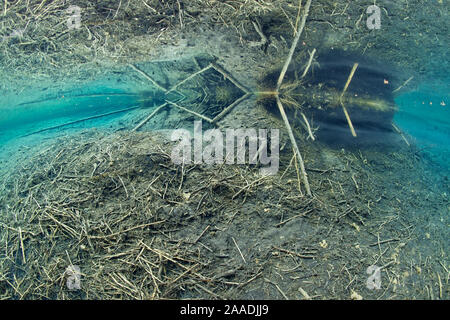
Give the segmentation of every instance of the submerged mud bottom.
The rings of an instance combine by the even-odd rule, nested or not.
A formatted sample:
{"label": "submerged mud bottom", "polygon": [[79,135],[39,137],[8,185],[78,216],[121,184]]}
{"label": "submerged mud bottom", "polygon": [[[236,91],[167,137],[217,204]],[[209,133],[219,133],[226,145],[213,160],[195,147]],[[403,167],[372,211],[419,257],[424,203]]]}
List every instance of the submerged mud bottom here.
{"label": "submerged mud bottom", "polygon": [[[0,294],[3,299],[143,299],[186,298],[239,299],[378,299],[448,298],[448,292],[438,285],[437,276],[444,282],[448,245],[448,210],[443,204],[448,202],[439,177],[427,175],[424,163],[415,149],[399,148],[394,152],[379,152],[368,148],[355,152],[335,150],[314,144],[304,145],[313,198],[306,197],[300,192],[295,166],[289,166],[292,155],[287,149],[281,154],[279,175],[262,178],[257,167],[245,165],[206,166],[202,165],[176,166],[170,159],[171,144],[163,134],[156,132],[123,132],[110,134],[88,130],[46,143],[39,148],[21,150],[15,155],[22,160],[13,171],[1,172]],[[367,269],[373,265],[382,267],[380,291],[367,288]],[[67,267],[78,266],[82,274],[79,291],[66,288]]]}

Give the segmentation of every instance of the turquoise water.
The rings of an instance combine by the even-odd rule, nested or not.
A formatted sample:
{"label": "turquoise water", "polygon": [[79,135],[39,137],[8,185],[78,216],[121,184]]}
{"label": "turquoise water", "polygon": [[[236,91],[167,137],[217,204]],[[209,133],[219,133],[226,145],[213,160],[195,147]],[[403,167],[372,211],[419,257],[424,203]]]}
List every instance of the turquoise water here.
{"label": "turquoise water", "polygon": [[48,87],[41,84],[36,88],[28,88],[19,93],[6,94],[0,102],[0,144],[4,144],[10,140],[34,133],[41,130],[104,114],[111,114],[110,118],[121,115],[119,111],[131,108],[140,104],[138,94],[133,90],[115,81],[98,79],[99,80],[75,86],[64,83],[48,83]]}
{"label": "turquoise water", "polygon": [[[40,84],[39,88],[28,88],[18,93],[13,93],[4,96],[0,103],[0,156],[12,146],[22,143],[20,139],[24,137],[33,137],[37,142],[43,133],[47,140],[58,135],[90,128],[118,130],[132,130],[132,124],[123,122],[131,113],[134,122],[164,102],[153,97],[159,90],[145,80],[139,79],[126,66],[120,74],[74,86],[67,83],[48,83],[48,87]],[[395,102],[398,108],[392,122],[402,131],[402,137],[408,144],[417,148],[422,156],[432,165],[436,165],[438,175],[448,175],[450,168],[448,158],[450,154],[450,126],[449,91],[445,81],[440,86],[423,84],[411,90],[406,88],[395,94]],[[321,123],[323,132],[329,130],[331,139],[339,134],[350,141],[358,141],[351,139],[346,125],[334,126]],[[358,132],[375,137],[380,134],[369,128]],[[171,76],[178,81],[183,78],[179,76]]]}
{"label": "turquoise water", "polygon": [[424,85],[415,91],[403,93],[395,99],[399,109],[394,118],[396,124],[411,136],[419,148],[423,150],[438,164],[448,173],[450,169],[450,163],[449,159],[450,153],[450,125],[449,86],[444,86],[431,88]]}

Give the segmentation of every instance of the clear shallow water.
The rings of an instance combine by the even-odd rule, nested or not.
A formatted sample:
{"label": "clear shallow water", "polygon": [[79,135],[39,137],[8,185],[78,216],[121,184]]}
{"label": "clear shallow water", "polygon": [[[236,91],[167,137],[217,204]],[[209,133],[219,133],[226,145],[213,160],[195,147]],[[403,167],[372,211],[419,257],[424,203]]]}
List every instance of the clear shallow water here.
{"label": "clear shallow water", "polygon": [[[141,106],[139,94],[129,88],[122,88],[115,86],[115,80],[108,83],[101,81],[84,87],[78,87],[71,90],[38,93],[34,92],[27,97],[27,93],[8,99],[4,99],[0,107],[0,147],[13,140],[44,129],[56,127],[69,123],[76,122],[74,125],[64,126],[55,130],[49,130],[49,133],[63,131],[74,127],[83,128],[96,127],[100,128],[110,126],[114,120],[128,114],[126,110]],[[450,112],[448,87],[444,86],[431,88],[424,86],[412,91],[406,91],[396,96],[395,102],[399,108],[394,117],[394,122],[419,149],[423,151],[445,170],[449,170],[450,166],[448,159],[450,152]],[[339,128],[346,136],[348,128]],[[104,117],[95,118],[97,115],[112,114]],[[76,121],[93,118],[89,121]],[[330,126],[327,130],[335,130]]]}
{"label": "clear shallow water", "polygon": [[419,148],[424,150],[448,172],[450,169],[450,161],[448,157],[450,154],[450,125],[449,86],[430,89],[429,87],[424,86],[415,91],[403,93],[396,98],[396,102],[399,107],[399,111],[395,115],[394,120],[401,129],[412,137]]}
{"label": "clear shallow water", "polygon": [[111,75],[107,78],[70,86],[70,83],[41,83],[35,88],[28,87],[19,93],[13,93],[4,96],[0,103],[0,146],[15,138],[21,137],[43,129],[61,125],[72,122],[105,114],[113,114],[109,117],[99,118],[94,122],[86,123],[81,122],[77,125],[83,127],[98,126],[102,127],[113,118],[123,115],[120,111],[140,105],[139,96],[136,91],[148,89],[148,86],[142,87],[138,81],[124,81],[123,77]]}
{"label": "clear shallow water", "polygon": [[[420,273],[413,270],[413,264],[426,270],[423,261],[441,259],[445,266],[448,249],[448,213],[449,209],[446,184],[441,183],[445,179],[422,179],[423,160],[427,159],[437,166],[430,166],[426,174],[438,177],[448,175],[449,135],[448,88],[444,87],[431,89],[424,86],[412,91],[404,90],[396,99],[399,109],[395,116],[394,120],[410,142],[419,149],[416,163],[413,153],[405,152],[406,146],[399,140],[403,149],[398,152],[381,148],[373,151],[370,143],[362,147],[364,155],[356,149],[341,151],[341,147],[330,150],[317,150],[305,154],[306,160],[316,165],[307,168],[316,170],[316,182],[323,178],[323,183],[314,190],[332,208],[331,213],[342,219],[338,222],[333,219],[330,224],[322,222],[311,224],[306,219],[299,223],[294,219],[292,223],[279,228],[273,228],[273,219],[278,209],[274,205],[280,203],[281,195],[272,201],[267,201],[264,208],[257,207],[262,198],[241,208],[237,203],[239,213],[236,217],[237,223],[230,226],[238,228],[230,232],[238,241],[245,254],[251,250],[242,246],[247,238],[249,246],[256,242],[270,241],[272,245],[280,240],[280,246],[289,247],[281,239],[290,238],[295,240],[295,249],[300,237],[316,231],[318,238],[308,238],[306,244],[319,250],[344,250],[352,255],[334,255],[341,258],[342,266],[337,265],[335,275],[344,274],[345,282],[344,286],[349,286],[347,275],[342,272],[348,265],[355,269],[358,265],[361,270],[350,269],[360,285],[366,274],[366,267],[375,261],[386,265],[397,260],[394,255],[407,243],[407,253],[401,262],[395,265],[396,274],[414,273],[417,278]],[[139,98],[133,93],[148,89],[148,82],[142,84],[137,81],[125,81],[129,85],[121,86],[124,81],[118,81],[127,75],[122,74],[111,81],[90,83],[85,86],[73,88],[67,83],[64,90],[28,90],[0,102],[0,147],[6,145],[19,147],[25,143],[40,146],[40,134],[32,135],[26,140],[17,138],[47,128],[130,108],[140,103]],[[44,132],[48,142],[62,133],[70,133],[83,128],[113,129],[122,129],[118,123],[130,113],[122,112],[105,117],[98,118]],[[33,181],[24,190],[38,186],[41,181],[51,194],[57,187],[53,185],[59,171],[53,173],[45,170],[47,166],[51,167],[53,160],[63,153],[57,152],[45,159],[45,151],[41,162],[35,161],[31,167],[43,168],[45,175],[28,175],[20,169],[20,156],[12,157],[19,168],[19,175]],[[406,276],[400,280],[407,283],[408,289],[423,288],[422,283],[436,287],[437,279],[433,277],[436,272],[441,272],[441,278],[445,276],[441,267],[436,264],[432,273],[421,272],[424,282],[415,282]],[[119,177],[124,188],[118,183],[119,191],[110,198],[108,205],[120,205],[124,195],[128,198],[128,192],[132,193],[131,182],[127,176],[128,170],[123,170],[123,180]],[[182,238],[188,232],[194,235],[202,235],[209,240],[212,235],[203,232],[215,224],[215,221],[202,218],[200,222],[189,223],[189,227],[194,226],[199,228],[193,232],[183,226]],[[384,257],[377,256],[380,245],[374,246],[377,240],[373,231],[384,225],[392,228],[385,233],[377,234],[379,240],[386,240],[391,249]],[[296,194],[289,203],[281,219],[298,217],[298,208],[290,205],[303,204],[304,200]],[[403,218],[412,225],[414,242],[402,237],[397,246],[397,237],[410,232],[410,225],[391,224],[391,219]],[[96,208],[91,207],[89,203],[82,202],[79,208],[82,213],[94,211],[102,215],[109,212],[105,206],[95,204]],[[327,271],[320,276],[320,280],[327,283],[330,278],[328,267],[332,259],[323,256],[311,262],[322,264]],[[327,127],[334,141],[339,130],[341,135],[353,139],[349,134],[348,126]],[[16,237],[12,239],[10,247],[14,247],[17,266],[25,266],[20,259],[22,254],[28,256],[28,251],[21,254]],[[86,153],[82,149],[74,158],[78,163],[85,164],[81,161],[84,155],[95,161],[98,152]],[[70,247],[77,251],[69,253],[84,268],[85,257],[78,255],[77,247],[79,242]],[[98,163],[93,163],[88,161],[86,167],[92,176],[97,173],[101,180],[102,175],[96,170]],[[109,166],[106,172],[117,173],[110,154],[103,163]],[[264,227],[260,229],[247,228],[249,233],[242,232],[240,225],[250,226],[252,222],[259,223]],[[225,203],[230,200],[226,192],[218,192],[212,196]],[[48,200],[46,195],[35,202],[39,208],[35,207],[37,213]],[[351,216],[346,205],[353,205],[360,202],[355,216]],[[329,225],[334,226],[340,223],[339,228],[332,229],[331,235],[337,235],[338,243],[327,237],[330,233]],[[22,204],[37,195],[29,192],[17,203]],[[191,211],[196,213],[204,199],[196,199]],[[318,210],[311,212],[312,221],[318,217],[328,219],[328,212],[320,217]],[[379,137],[376,132],[367,127],[364,132],[366,136]],[[264,239],[256,237],[263,234],[272,227],[275,232]],[[61,203],[72,203],[72,199],[64,194]],[[14,207],[6,200],[5,216],[12,211],[8,208]],[[64,241],[62,241],[63,259],[68,256]],[[70,136],[63,148],[71,149],[72,145]],[[48,239],[42,237],[41,244],[45,249],[48,245]],[[227,241],[219,242],[220,250],[227,248]],[[72,158],[64,163],[64,170],[72,165]],[[348,298],[349,294],[346,287],[341,297]],[[322,162],[311,159],[317,155],[323,158]],[[139,117],[152,111],[149,106]],[[349,227],[341,235],[337,229]],[[356,234],[359,238],[357,247],[353,240]],[[118,244],[127,244],[126,239],[119,239]],[[285,270],[298,267],[285,264]],[[146,176],[144,181],[152,181],[154,177]],[[362,215],[366,225],[358,223]],[[58,280],[65,267],[57,272]],[[298,277],[303,277],[304,270],[300,270]],[[101,146],[108,150],[109,144],[105,143]],[[339,179],[338,173],[341,179],[333,185],[332,180]],[[25,226],[22,230],[31,230],[31,226]],[[15,281],[11,271],[9,281]],[[361,248],[371,249],[362,254]],[[48,150],[49,142],[41,150]],[[320,228],[325,228],[326,232],[319,233]],[[28,239],[39,240],[27,234]],[[212,216],[219,219],[222,213]],[[91,186],[91,181],[81,186]],[[285,281],[297,283],[286,277]],[[331,255],[333,251],[321,251]],[[154,206],[154,202],[149,202],[149,207]],[[315,265],[306,265],[308,270]],[[245,216],[246,221],[237,220]],[[280,283],[280,287],[284,287],[287,283]],[[137,176],[143,175],[148,167]],[[423,294],[416,297],[422,298],[427,296]],[[23,212],[29,212],[25,205]],[[409,218],[416,218],[413,224]],[[409,297],[407,291],[402,297]],[[244,110],[250,115],[252,110]],[[13,275],[21,276],[21,271]],[[282,183],[289,184],[286,178]],[[323,242],[325,237],[330,244]],[[227,256],[221,263],[229,260]],[[237,251],[232,244],[231,250]],[[21,149],[23,155],[27,149]],[[339,83],[345,82],[346,76]],[[371,178],[379,183],[372,183]],[[367,191],[367,186],[374,188]],[[70,192],[71,187],[63,192]],[[271,196],[266,193],[266,200]],[[76,138],[83,139],[82,134]],[[338,287],[343,283],[337,281]],[[346,188],[344,193],[341,184]],[[10,218],[13,227],[15,222]],[[106,179],[109,184],[113,180]],[[121,207],[119,213],[123,217]],[[173,72],[171,76],[178,77]],[[401,161],[407,164],[403,167]],[[140,218],[143,211],[139,211]],[[442,252],[435,252],[442,248]]]}

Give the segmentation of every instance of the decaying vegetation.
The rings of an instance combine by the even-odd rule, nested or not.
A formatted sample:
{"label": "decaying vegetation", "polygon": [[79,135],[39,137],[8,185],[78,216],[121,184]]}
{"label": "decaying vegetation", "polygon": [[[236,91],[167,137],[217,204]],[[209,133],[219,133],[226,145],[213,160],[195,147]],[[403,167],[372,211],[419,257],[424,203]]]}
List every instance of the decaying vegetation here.
{"label": "decaying vegetation", "polygon": [[[1,3],[0,10],[0,65],[2,73],[1,90],[14,90],[19,77],[42,79],[49,77],[84,79],[96,76],[98,65],[106,66],[140,60],[146,60],[158,52],[158,47],[183,41],[194,44],[198,35],[208,31],[238,35],[242,47],[261,48],[273,56],[281,52],[281,44],[291,39],[300,22],[299,0],[239,0],[233,1],[199,0],[186,1],[178,0],[113,0],[97,2],[81,0],[72,1],[62,0],[47,1],[37,0],[8,0]],[[410,88],[425,74],[437,75],[443,73],[442,65],[447,59],[434,50],[445,45],[446,28],[441,26],[446,24],[444,5],[423,6],[420,0],[399,1],[383,4],[382,30],[370,31],[365,28],[365,18],[366,4],[352,1],[339,2],[326,0],[313,1],[304,39],[310,50],[334,47],[366,53],[395,63],[403,69],[402,82],[414,76],[409,84]],[[70,6],[78,6],[81,10],[81,27],[77,29],[68,29],[68,20],[75,13],[67,11]],[[417,48],[415,57],[410,55],[411,48]],[[436,37],[422,37],[423,33],[436,35]],[[427,59],[433,50],[435,59]]]}
{"label": "decaying vegetation", "polygon": [[[0,45],[4,70],[17,69],[17,73],[30,72],[39,64],[40,73],[65,66],[65,72],[80,71],[78,64],[102,64],[101,60],[117,63],[141,58],[148,48],[174,39],[173,32],[188,29],[199,21],[203,24],[230,28],[238,34],[242,43],[268,51],[277,49],[272,31],[281,27],[267,22],[283,18],[285,32],[293,38],[277,59],[284,64],[276,86],[269,92],[254,92],[274,97],[284,122],[289,141],[282,146],[282,168],[277,176],[261,177],[254,166],[175,166],[170,159],[170,144],[161,133],[133,130],[109,134],[88,130],[82,133],[66,135],[38,149],[21,149],[16,154],[17,165],[2,174],[0,206],[0,299],[60,299],[257,298],[300,299],[345,298],[351,299],[448,298],[448,237],[436,225],[425,226],[418,211],[424,198],[429,207],[441,208],[448,201],[447,194],[425,174],[416,148],[402,141],[391,148],[350,151],[329,148],[314,140],[313,127],[303,113],[304,130],[292,127],[283,106],[297,101],[289,99],[289,84],[282,81],[301,36],[311,40],[313,28],[306,30],[308,13],[312,23],[330,24],[334,30],[336,21],[317,20],[322,11],[337,19],[345,19],[348,10],[358,10],[354,5],[309,0],[300,7],[298,1],[148,1],[75,2],[89,14],[76,35],[67,31],[66,18],[62,10],[68,2],[18,1],[4,2],[1,24],[3,39]],[[380,291],[366,288],[367,266],[377,265],[383,269],[383,286]],[[64,284],[68,279],[67,267],[78,265],[82,273],[81,290],[70,291]],[[339,104],[345,111],[344,95],[356,69],[355,64],[340,95]],[[305,76],[312,65],[316,50],[313,46],[303,70]],[[437,209],[438,220],[448,226],[448,215]],[[370,40],[363,49],[361,42],[354,46],[365,51],[370,48]],[[131,30],[133,42],[123,30]],[[355,29],[362,22],[351,21]],[[296,141],[302,141],[302,155]]]}
{"label": "decaying vegetation", "polygon": [[[117,298],[124,299],[189,298],[286,298],[293,299],[354,298],[354,292],[365,298],[447,298],[448,276],[446,257],[446,239],[440,230],[418,224],[422,218],[411,211],[427,193],[432,205],[441,206],[446,196],[437,193],[432,196],[427,189],[428,181],[423,179],[420,162],[412,150],[393,151],[380,156],[379,152],[364,151],[357,153],[329,150],[307,163],[314,198],[299,194],[299,170],[290,153],[283,153],[279,175],[261,178],[258,168],[246,165],[234,166],[174,165],[170,159],[170,146],[159,132],[107,134],[88,130],[75,136],[71,134],[32,150],[24,148],[16,154],[23,161],[3,176],[1,189],[0,296],[4,299],[38,299]],[[383,290],[366,289],[366,267],[374,264],[383,268]],[[79,266],[81,271],[81,290],[69,291],[65,284],[68,278],[66,270],[71,265]],[[307,154],[320,154],[316,143],[306,149]],[[405,172],[398,175],[386,175],[386,171]]]}

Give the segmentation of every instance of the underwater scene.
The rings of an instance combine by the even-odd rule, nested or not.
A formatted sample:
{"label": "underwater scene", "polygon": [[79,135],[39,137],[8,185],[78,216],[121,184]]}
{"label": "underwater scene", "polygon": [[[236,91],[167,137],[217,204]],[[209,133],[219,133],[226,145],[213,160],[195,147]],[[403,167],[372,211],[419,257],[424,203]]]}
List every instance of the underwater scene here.
{"label": "underwater scene", "polygon": [[[450,150],[449,4],[447,0],[340,0],[105,0],[7,0],[0,3],[0,300],[449,300]],[[201,309],[185,310],[179,313],[198,314]]]}

